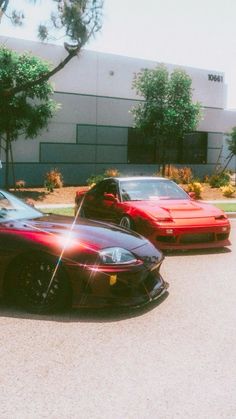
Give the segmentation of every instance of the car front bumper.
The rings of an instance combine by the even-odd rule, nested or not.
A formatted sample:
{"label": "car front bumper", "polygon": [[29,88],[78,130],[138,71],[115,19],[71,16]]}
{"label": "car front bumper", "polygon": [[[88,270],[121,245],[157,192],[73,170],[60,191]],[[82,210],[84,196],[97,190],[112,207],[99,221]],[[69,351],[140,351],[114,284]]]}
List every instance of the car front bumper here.
{"label": "car front bumper", "polygon": [[184,225],[184,222],[179,225],[176,223],[170,223],[163,225],[153,225],[151,231],[149,232],[148,239],[158,248],[163,250],[168,249],[172,250],[177,249],[187,250],[190,249],[217,248],[231,245],[229,238],[230,230],[230,224],[228,220],[224,221],[219,223],[204,225]]}
{"label": "car front bumper", "polygon": [[143,264],[138,265],[129,270],[122,269],[118,270],[108,268],[105,270],[100,269],[92,270],[87,267],[82,270],[75,265],[77,264],[70,265],[69,270],[73,291],[73,299],[72,303],[73,307],[138,307],[148,303],[160,297],[167,291],[168,285],[164,280],[159,271],[163,260],[163,256],[156,265],[148,268]]}

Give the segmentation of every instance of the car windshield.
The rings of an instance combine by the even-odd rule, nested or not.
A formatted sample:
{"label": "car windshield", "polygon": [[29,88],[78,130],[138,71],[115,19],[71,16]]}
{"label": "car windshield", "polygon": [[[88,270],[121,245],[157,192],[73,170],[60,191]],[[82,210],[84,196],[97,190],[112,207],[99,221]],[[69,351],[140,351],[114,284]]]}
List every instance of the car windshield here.
{"label": "car windshield", "polygon": [[163,179],[137,179],[133,180],[128,180],[120,181],[120,189],[121,197],[122,201],[137,201],[142,200],[165,199],[189,199],[189,196],[177,185],[172,181]]}
{"label": "car windshield", "polygon": [[37,218],[43,216],[41,212],[26,204],[17,198],[16,199],[13,195],[6,192],[0,191],[0,222],[4,222],[12,220]]}

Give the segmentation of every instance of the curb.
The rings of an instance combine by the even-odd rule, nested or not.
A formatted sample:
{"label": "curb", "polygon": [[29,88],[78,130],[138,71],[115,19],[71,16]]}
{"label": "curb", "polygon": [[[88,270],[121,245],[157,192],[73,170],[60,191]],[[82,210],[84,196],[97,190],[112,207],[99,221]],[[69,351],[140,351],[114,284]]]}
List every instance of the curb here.
{"label": "curb", "polygon": [[230,218],[236,218],[236,212],[226,212],[226,213],[229,219]]}

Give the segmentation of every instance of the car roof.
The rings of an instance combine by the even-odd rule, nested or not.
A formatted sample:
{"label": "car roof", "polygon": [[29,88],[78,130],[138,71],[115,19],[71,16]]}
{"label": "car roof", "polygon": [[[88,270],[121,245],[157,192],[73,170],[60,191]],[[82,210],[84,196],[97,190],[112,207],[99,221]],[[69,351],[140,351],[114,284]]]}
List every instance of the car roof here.
{"label": "car roof", "polygon": [[115,177],[105,178],[110,180],[111,179],[119,181],[124,181],[141,180],[170,180],[163,177],[149,176],[128,176],[126,177]]}

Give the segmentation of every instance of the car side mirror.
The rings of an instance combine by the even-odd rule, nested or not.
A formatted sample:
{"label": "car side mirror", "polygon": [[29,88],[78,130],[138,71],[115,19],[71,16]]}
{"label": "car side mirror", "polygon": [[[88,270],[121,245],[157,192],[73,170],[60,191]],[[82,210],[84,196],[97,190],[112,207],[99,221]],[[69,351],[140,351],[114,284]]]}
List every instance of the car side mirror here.
{"label": "car side mirror", "polygon": [[115,197],[116,196],[110,193],[104,193],[104,200],[112,202],[117,202],[117,198]]}
{"label": "car side mirror", "polygon": [[191,191],[193,192],[188,192],[189,197],[194,200],[196,199],[196,195],[195,192]]}

